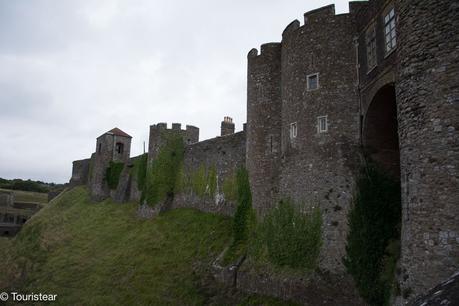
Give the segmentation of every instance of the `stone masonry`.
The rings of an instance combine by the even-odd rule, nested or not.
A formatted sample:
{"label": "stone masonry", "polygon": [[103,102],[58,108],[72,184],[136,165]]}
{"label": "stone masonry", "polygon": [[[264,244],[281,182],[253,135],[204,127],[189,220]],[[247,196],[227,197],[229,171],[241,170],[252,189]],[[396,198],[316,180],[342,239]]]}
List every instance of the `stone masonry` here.
{"label": "stone masonry", "polygon": [[[173,124],[170,130],[165,123],[150,126],[148,161],[153,161],[167,134],[174,133],[182,136],[185,146],[184,172],[191,172],[201,166],[216,167],[219,189],[223,180],[243,164],[248,168],[254,207],[260,218],[281,199],[292,198],[304,211],[313,206],[319,206],[324,216],[323,245],[320,257],[320,268],[339,278],[346,274],[341,260],[345,254],[346,237],[348,232],[347,217],[352,201],[359,169],[370,159],[400,182],[402,197],[401,273],[399,277],[402,291],[409,300],[446,279],[459,269],[459,134],[459,5],[457,1],[395,0],[350,1],[348,14],[335,15],[333,4],[305,13],[303,26],[297,19],[290,23],[282,33],[282,41],[264,44],[248,53],[247,87],[247,124],[243,131],[235,133],[233,120],[226,116],[221,125],[221,136],[199,142],[199,128],[189,125],[183,131],[180,124]],[[137,157],[129,158],[130,136],[115,129],[97,138],[96,151],[90,159],[75,161],[71,183],[88,184],[93,198],[99,200],[110,196],[120,202],[140,199],[140,193],[129,170]],[[233,215],[236,205],[220,197],[218,192],[216,198],[201,199],[192,194],[178,194],[171,207],[194,207],[205,211]],[[123,161],[125,165],[117,190],[111,192],[104,182],[104,174],[110,161]],[[124,153],[118,154],[119,144],[123,145]]]}

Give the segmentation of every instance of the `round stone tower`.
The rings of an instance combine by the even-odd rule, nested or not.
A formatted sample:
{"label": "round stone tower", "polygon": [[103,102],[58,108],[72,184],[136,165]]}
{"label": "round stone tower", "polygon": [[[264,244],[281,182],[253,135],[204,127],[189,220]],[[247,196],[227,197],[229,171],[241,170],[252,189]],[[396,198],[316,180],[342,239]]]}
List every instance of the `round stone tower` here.
{"label": "round stone tower", "polygon": [[398,0],[398,24],[397,49],[399,61],[398,66],[398,80],[396,87],[400,150],[403,222],[401,242],[402,290],[408,298],[424,292],[447,278],[459,269],[459,180],[459,136],[458,131],[459,113],[458,109],[459,101],[459,33],[459,3],[455,1],[438,1],[415,0],[407,2]]}
{"label": "round stone tower", "polygon": [[252,49],[248,55],[247,113],[247,158],[246,162],[252,191],[253,205],[259,215],[263,215],[266,210],[271,207],[277,198],[278,188],[278,173],[280,150],[281,102],[281,92],[280,88],[281,82],[281,43],[269,43],[261,46],[261,55],[256,49]]}
{"label": "round stone tower", "polygon": [[345,254],[345,248],[347,229],[347,213],[350,207],[354,182],[359,160],[359,102],[356,85],[356,53],[353,40],[355,35],[353,16],[349,14],[335,15],[334,6],[330,5],[304,14],[304,26],[295,20],[283,31],[282,48],[282,84],[282,166],[279,186],[281,195],[292,199],[306,210],[310,207],[320,206],[324,221],[324,244],[320,261],[321,268],[335,272],[343,272],[342,258]]}

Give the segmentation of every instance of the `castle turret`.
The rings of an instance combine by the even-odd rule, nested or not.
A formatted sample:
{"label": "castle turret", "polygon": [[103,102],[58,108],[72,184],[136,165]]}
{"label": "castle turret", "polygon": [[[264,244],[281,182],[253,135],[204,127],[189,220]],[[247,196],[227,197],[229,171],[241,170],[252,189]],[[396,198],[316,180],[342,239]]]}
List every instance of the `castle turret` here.
{"label": "castle turret", "polygon": [[221,136],[224,136],[234,134],[235,128],[235,124],[233,123],[233,119],[230,117],[225,116],[224,119],[221,124]]}
{"label": "castle turret", "polygon": [[96,141],[96,151],[92,158],[90,169],[90,182],[91,196],[97,200],[102,200],[110,195],[110,190],[105,179],[106,171],[109,166],[111,161],[125,163],[129,160],[130,154],[131,141],[132,137],[118,128],[115,128],[98,137]]}
{"label": "castle turret", "polygon": [[353,182],[358,168],[359,136],[359,102],[355,85],[356,81],[356,59],[353,38],[355,34],[352,14],[335,15],[334,6],[329,5],[304,14],[304,25],[300,26],[300,21],[293,21],[282,33],[282,165],[279,184],[280,194],[283,198],[290,198],[306,208],[313,206],[320,206],[324,220],[323,234],[325,243],[320,261],[321,268],[337,272],[343,271],[342,258],[345,254],[345,245],[347,228],[346,215],[349,209],[353,192]]}
{"label": "castle turret", "polygon": [[401,243],[402,291],[411,293],[410,299],[443,281],[459,270],[459,207],[458,203],[459,195],[459,138],[458,127],[459,117],[458,106],[459,88],[458,49],[459,39],[458,30],[459,26],[458,5],[457,1],[436,1],[415,0],[407,2],[398,0],[395,12],[398,16],[396,45],[399,59],[396,92],[400,149],[402,209],[403,220]]}
{"label": "castle turret", "polygon": [[191,144],[195,143],[199,141],[199,128],[190,125],[186,125],[186,130],[181,129],[181,123],[172,123],[172,129],[167,129],[167,123],[158,123],[158,124],[150,126],[148,156],[148,161],[154,160],[159,151],[160,147],[165,143],[165,139],[170,135],[179,135],[183,138],[184,144]]}
{"label": "castle turret", "polygon": [[253,198],[253,205],[259,215],[263,215],[269,208],[273,206],[277,198],[278,188],[278,173],[280,152],[281,102],[281,43],[269,43],[261,46],[261,52],[258,56],[257,49],[252,49],[248,55],[247,113],[247,165]]}

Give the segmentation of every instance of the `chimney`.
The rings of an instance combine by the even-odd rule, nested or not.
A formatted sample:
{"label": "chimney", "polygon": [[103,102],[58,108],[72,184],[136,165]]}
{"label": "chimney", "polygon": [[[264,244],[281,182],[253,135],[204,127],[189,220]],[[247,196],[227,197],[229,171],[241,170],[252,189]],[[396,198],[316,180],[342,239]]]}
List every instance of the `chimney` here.
{"label": "chimney", "polygon": [[234,134],[235,128],[235,126],[231,117],[225,116],[224,119],[221,124],[221,136],[224,136]]}

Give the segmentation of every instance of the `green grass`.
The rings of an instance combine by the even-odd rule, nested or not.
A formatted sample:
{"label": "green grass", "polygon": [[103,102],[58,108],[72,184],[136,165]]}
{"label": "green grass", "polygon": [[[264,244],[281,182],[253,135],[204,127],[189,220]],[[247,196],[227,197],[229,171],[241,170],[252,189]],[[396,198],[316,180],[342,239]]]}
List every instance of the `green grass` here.
{"label": "green grass", "polygon": [[[201,286],[204,270],[196,267],[208,266],[231,240],[231,220],[224,217],[200,212],[190,209],[180,209],[167,212],[151,220],[138,220],[135,213],[138,204],[116,204],[108,200],[101,203],[91,203],[86,188],[78,187],[66,192],[57,198],[30,219],[17,236],[12,239],[0,239],[0,291],[37,292],[58,294],[56,305],[203,305],[209,298],[213,298],[220,293],[212,292]],[[238,301],[246,304],[256,300],[259,305],[279,305],[280,301],[256,296],[244,296]]]}
{"label": "green grass", "polygon": [[43,203],[42,204],[48,203],[48,194],[46,193],[34,192],[26,191],[14,190],[4,189],[0,189],[0,190],[7,191],[11,191],[14,193],[16,202],[17,201],[24,202]]}
{"label": "green grass", "polygon": [[[82,188],[76,188],[67,193],[34,216],[14,240],[10,242],[11,251],[8,256],[16,263],[16,267],[2,265],[0,269],[0,285],[15,287],[22,292],[49,292],[59,294],[58,304],[66,305],[73,304],[89,305],[102,304],[201,304],[204,297],[199,294],[192,266],[195,261],[211,261],[230,238],[230,219],[186,209],[171,211],[153,220],[136,220],[134,204],[119,205],[108,201],[96,204],[89,202],[86,190]],[[10,270],[25,267],[26,278],[12,283],[10,277],[20,272]]]}

